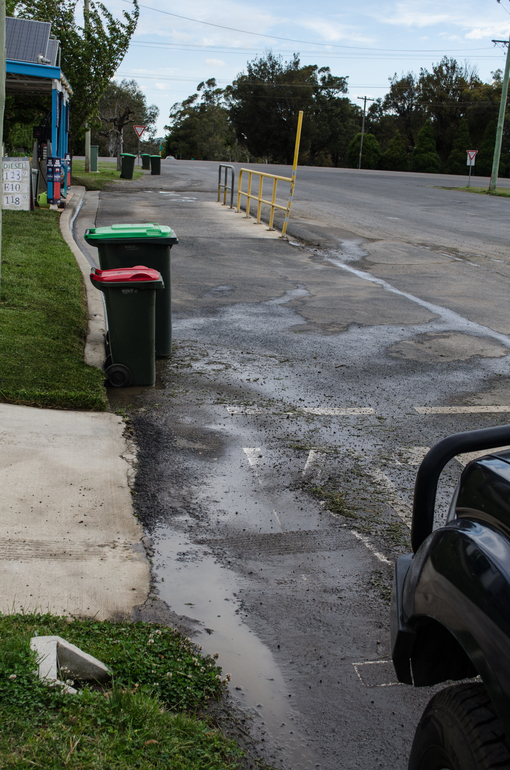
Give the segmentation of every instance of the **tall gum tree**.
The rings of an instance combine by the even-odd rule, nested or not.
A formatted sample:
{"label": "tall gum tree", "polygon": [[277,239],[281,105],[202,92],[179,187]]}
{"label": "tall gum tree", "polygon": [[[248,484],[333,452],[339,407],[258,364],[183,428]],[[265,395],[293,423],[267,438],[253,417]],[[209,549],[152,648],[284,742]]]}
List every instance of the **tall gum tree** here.
{"label": "tall gum tree", "polygon": [[12,15],[28,19],[52,22],[52,32],[61,42],[61,67],[73,90],[70,113],[70,141],[76,141],[84,131],[86,123],[95,117],[100,99],[126,54],[139,17],[138,0],[132,0],[132,10],[123,12],[121,20],[116,19],[103,3],[91,0],[87,24],[80,25],[76,18],[77,0],[22,0],[11,7]]}

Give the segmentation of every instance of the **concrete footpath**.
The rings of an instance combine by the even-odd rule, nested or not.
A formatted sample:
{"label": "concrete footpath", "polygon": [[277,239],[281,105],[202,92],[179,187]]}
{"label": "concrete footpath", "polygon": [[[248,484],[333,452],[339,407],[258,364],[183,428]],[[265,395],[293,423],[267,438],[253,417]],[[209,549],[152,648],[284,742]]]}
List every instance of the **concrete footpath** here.
{"label": "concrete footpath", "polygon": [[[150,602],[150,569],[143,530],[134,515],[129,483],[134,474],[135,448],[126,440],[124,421],[115,414],[37,409],[0,403],[0,481],[3,501],[0,510],[0,612],[40,612],[104,618],[156,616],[159,611],[168,621],[172,613]],[[178,234],[186,228],[186,249],[181,245],[178,260],[188,272],[196,269],[190,256],[195,251],[211,255],[209,274],[201,276],[205,285],[216,286],[219,274],[229,275],[230,267],[247,248],[253,257],[253,281],[244,299],[251,302],[271,291],[284,292],[289,279],[287,262],[280,264],[280,257],[291,247],[263,226],[257,227],[215,202],[213,194],[200,195],[200,203],[187,193],[168,192],[169,178],[145,176],[126,187],[112,189],[139,195],[102,195],[107,221],[162,221],[168,214],[168,195],[172,197]],[[101,224],[100,194],[75,187],[61,216],[61,230],[82,271],[87,292],[89,323],[85,362],[100,367],[104,360],[104,318],[102,295],[90,285],[89,274],[98,254],[83,241],[84,229]],[[215,302],[221,306],[232,287],[220,287],[221,291],[199,297],[176,296],[173,301],[179,310],[187,306]],[[270,250],[273,266],[269,273],[259,265],[262,254],[265,261]],[[143,203],[140,199],[148,188],[164,193]],[[79,212],[79,227],[72,227]],[[179,284],[179,270],[172,280]]]}
{"label": "concrete footpath", "polygon": [[[95,617],[99,619],[129,618],[148,599],[150,571],[143,540],[143,530],[133,513],[129,483],[135,458],[134,449],[124,435],[125,426],[121,418],[110,413],[60,411],[0,404],[0,482],[3,503],[0,508],[0,612],[49,612],[62,615]],[[89,335],[86,350],[87,363],[101,365],[104,356],[103,339],[104,321],[99,293],[92,288],[89,294]],[[73,188],[73,196],[61,217],[61,230],[75,254],[88,286],[90,267],[71,237],[71,222],[84,198],[84,188]]]}

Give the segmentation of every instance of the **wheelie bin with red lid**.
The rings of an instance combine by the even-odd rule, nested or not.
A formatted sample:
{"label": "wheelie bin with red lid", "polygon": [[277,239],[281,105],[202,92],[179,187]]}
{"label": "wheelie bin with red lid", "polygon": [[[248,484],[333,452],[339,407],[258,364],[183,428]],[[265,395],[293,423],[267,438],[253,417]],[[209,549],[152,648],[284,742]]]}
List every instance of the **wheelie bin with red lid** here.
{"label": "wheelie bin with red lid", "polygon": [[179,242],[172,228],[154,223],[143,223],[141,224],[114,224],[109,226],[86,229],[84,236],[87,243],[97,248],[100,268],[104,270],[145,264],[161,273],[165,288],[158,292],[156,298],[156,327],[155,350],[156,357],[167,357],[171,356],[172,336],[171,305],[171,273],[170,252],[173,245]]}
{"label": "wheelie bin with red lid", "polygon": [[156,291],[164,286],[160,273],[156,270],[139,265],[134,267],[109,270],[94,269],[90,276],[92,284],[104,293],[107,314],[109,341],[109,353],[105,366],[105,372],[113,387],[127,387],[131,385],[154,385],[156,376],[155,361],[155,303]]}

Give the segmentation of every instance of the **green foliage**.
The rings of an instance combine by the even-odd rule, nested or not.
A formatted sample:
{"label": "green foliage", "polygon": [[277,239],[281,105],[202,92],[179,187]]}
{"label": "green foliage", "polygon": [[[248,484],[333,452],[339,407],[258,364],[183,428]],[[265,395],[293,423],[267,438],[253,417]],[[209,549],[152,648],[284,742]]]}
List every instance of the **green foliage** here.
{"label": "green foliage", "polygon": [[215,78],[197,85],[197,92],[181,103],[174,104],[170,113],[171,125],[165,127],[170,131],[165,140],[163,155],[171,155],[181,158],[218,161],[231,159],[234,137],[228,118],[228,111],[224,104],[224,91],[216,86]]}
{"label": "green foliage", "polygon": [[[147,105],[145,96],[135,80],[122,80],[119,84],[112,80],[108,85],[100,100],[98,112],[101,126],[92,133],[93,142],[99,146],[99,155],[117,156],[120,152],[127,152],[136,153],[138,148],[138,138],[133,129],[132,125],[143,125],[147,128],[143,135],[144,141],[149,140],[154,135],[159,109],[156,105]],[[123,130],[129,126],[128,132]]]}
{"label": "green foliage", "polygon": [[106,398],[103,384],[104,376],[101,371],[84,363],[83,354],[87,325],[87,310],[82,276],[75,259],[60,232],[57,212],[39,210],[34,212],[4,211],[2,217],[2,278],[0,304],[0,401],[46,407],[102,410],[106,408]]}
{"label": "green foliage", "polygon": [[438,64],[433,66],[431,72],[421,68],[419,81],[420,103],[426,115],[433,123],[436,148],[442,164],[446,162],[452,149],[454,139],[460,119],[465,115],[473,93],[477,90],[481,83],[474,71],[470,71],[467,66],[460,65],[455,60],[445,56]]}
{"label": "green foliage", "polygon": [[230,118],[239,141],[245,140],[248,151],[253,155],[274,162],[292,164],[299,111],[304,112],[301,140],[301,154],[311,162],[320,157],[323,164],[328,155],[331,163],[338,164],[345,153],[348,141],[354,129],[352,107],[346,98],[338,96],[347,92],[347,78],[333,76],[328,67],[319,68],[315,65],[301,66],[299,57],[295,53],[292,60],[285,62],[270,51],[266,55],[247,63],[247,73],[240,73],[225,93],[230,107]]}
{"label": "green foliage", "polygon": [[411,170],[415,172],[434,173],[438,173],[441,169],[441,160],[436,150],[436,146],[431,122],[427,121],[419,133],[417,141],[411,161]]}
{"label": "green foliage", "polygon": [[381,161],[381,168],[394,171],[407,171],[409,167],[408,151],[406,144],[399,131],[397,130],[390,142],[387,149],[383,154]]}
{"label": "green foliage", "polygon": [[445,171],[450,174],[465,174],[469,173],[469,169],[467,165],[467,150],[473,149],[470,145],[469,128],[466,120],[462,119],[459,124],[456,136],[454,138],[452,151],[449,156]]}
{"label": "green foliage", "polygon": [[6,151],[6,155],[13,157],[24,157],[32,155],[33,143],[33,124],[14,123],[9,126],[8,140],[5,141]]}
{"label": "green foliage", "polygon": [[[155,625],[74,620],[46,615],[0,615],[0,745],[1,767],[12,770],[35,766],[55,769],[86,770],[149,768],[153,770],[226,770],[238,767],[240,751],[207,723],[182,712],[193,712],[213,697],[219,697],[223,690],[220,674],[211,658],[202,658],[198,649],[173,629]],[[85,687],[79,683],[74,684],[82,689],[79,695],[65,695],[59,687],[50,687],[40,682],[35,672],[36,662],[28,641],[35,635],[59,635],[99,658],[111,668],[114,677],[111,685]]]}
{"label": "green foliage", "polygon": [[[73,88],[70,117],[70,139],[78,139],[87,122],[94,118],[101,97],[126,54],[132,36],[136,28],[139,13],[138,0],[132,0],[133,10],[129,13],[124,11],[122,20],[116,19],[104,4],[90,0],[90,9],[84,28],[78,25],[75,18],[76,0],[22,0],[16,4],[16,15],[23,18],[52,22],[52,32],[61,41],[61,64],[62,70]],[[26,109],[26,102],[17,98],[15,102]],[[42,101],[39,109],[44,110]]]}
{"label": "green foliage", "polygon": [[[363,144],[361,164],[361,168],[370,169],[377,169],[380,165],[382,154],[379,143],[374,135],[370,133],[365,133],[363,139]],[[361,138],[361,131],[353,138],[349,144],[347,152],[347,160],[350,168],[357,168],[358,166]]]}
{"label": "green foliage", "polygon": [[407,140],[410,145],[415,145],[419,129],[423,122],[423,109],[419,100],[419,87],[417,77],[410,72],[398,78],[396,73],[390,80],[390,89],[383,101],[382,105],[385,112],[395,116],[396,127]]}
{"label": "green foliage", "polygon": [[[486,176],[490,177],[492,173],[492,169],[494,154],[496,135],[496,121],[491,121],[487,126],[484,133],[483,140],[476,158],[476,165],[475,167],[477,176]],[[505,169],[499,168],[502,172]]]}

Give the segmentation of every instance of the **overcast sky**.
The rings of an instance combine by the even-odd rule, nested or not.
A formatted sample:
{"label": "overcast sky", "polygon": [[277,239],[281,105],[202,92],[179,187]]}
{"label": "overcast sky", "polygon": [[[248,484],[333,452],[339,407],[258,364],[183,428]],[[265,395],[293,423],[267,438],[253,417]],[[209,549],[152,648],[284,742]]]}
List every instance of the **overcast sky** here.
{"label": "overcast sky", "polygon": [[[186,0],[148,0],[141,3],[139,23],[128,52],[117,73],[117,79],[135,79],[146,94],[147,102],[159,106],[158,134],[163,135],[171,106],[195,92],[198,82],[216,77],[218,85],[223,88],[245,69],[246,63],[270,50],[288,60],[297,52],[302,63],[330,67],[332,74],[348,77],[349,97],[355,102],[359,96],[383,97],[388,89],[388,77],[413,70],[418,75],[421,67],[428,69],[446,55],[475,67],[483,80],[490,81],[492,71],[505,67],[506,47],[492,44],[492,39],[508,39],[510,31],[510,0],[465,0],[458,2],[443,0],[377,0],[323,0],[319,3],[308,0],[249,0]],[[110,0],[106,5],[116,15],[129,8],[129,0]]]}

